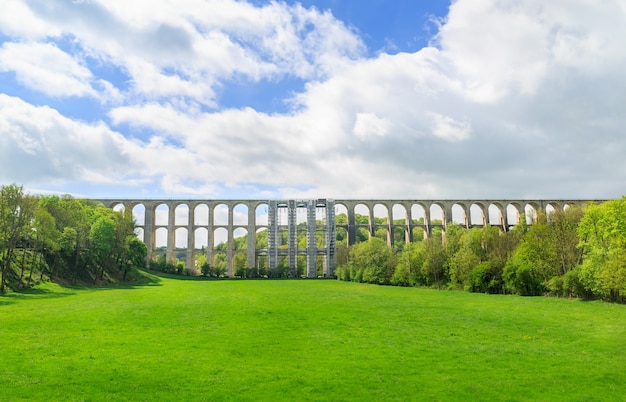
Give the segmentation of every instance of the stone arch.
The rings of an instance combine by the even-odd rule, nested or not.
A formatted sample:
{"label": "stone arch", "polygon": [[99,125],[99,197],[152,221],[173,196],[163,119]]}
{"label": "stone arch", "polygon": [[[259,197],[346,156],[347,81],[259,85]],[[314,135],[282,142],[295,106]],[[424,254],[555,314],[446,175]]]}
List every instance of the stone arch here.
{"label": "stone arch", "polygon": [[189,221],[190,211],[189,205],[186,203],[176,203],[174,207],[174,225],[179,226],[185,226],[189,225]]}
{"label": "stone arch", "polygon": [[390,221],[389,217],[390,213],[389,207],[385,203],[381,202],[375,202],[370,212],[371,232],[371,236],[377,237],[391,245]]}
{"label": "stone arch", "polygon": [[238,203],[233,206],[232,210],[233,218],[233,225],[248,225],[248,214],[249,208],[247,204],[243,203]]}
{"label": "stone arch", "polygon": [[137,238],[143,242],[145,242],[145,231],[143,227],[137,227],[134,229],[134,233]]}
{"label": "stone arch", "polygon": [[527,224],[531,224],[536,223],[537,216],[540,209],[540,205],[537,203],[533,202],[529,202],[524,205],[524,209],[526,217],[526,220]]}
{"label": "stone arch", "polygon": [[451,206],[452,218],[452,222],[459,225],[463,227],[467,227],[469,223],[468,218],[467,208],[465,204],[461,202],[456,202]]}
{"label": "stone arch", "polygon": [[412,203],[410,211],[411,220],[411,224],[427,224],[426,215],[427,207],[423,204],[419,203]]}
{"label": "stone arch", "polygon": [[413,242],[417,241],[421,241],[428,236],[429,224],[428,226],[429,217],[428,219],[429,213],[426,213],[429,209],[424,203],[415,202],[410,204],[410,226],[411,238]]}
{"label": "stone arch", "polygon": [[217,250],[218,248],[222,248],[225,250],[228,245],[228,230],[224,227],[214,227],[212,235],[213,243],[211,246],[213,250]]}
{"label": "stone arch", "polygon": [[158,249],[166,249],[168,244],[168,231],[167,227],[158,227],[155,231],[155,247]]}
{"label": "stone arch", "polygon": [[174,239],[175,248],[178,249],[187,249],[189,245],[188,244],[188,229],[185,227],[179,227],[174,230],[174,235],[175,241]]}
{"label": "stone arch", "polygon": [[336,236],[337,246],[343,247],[347,247],[349,245],[348,236],[349,226],[348,215],[348,208],[345,204],[341,203],[335,203],[335,208]]}
{"label": "stone arch", "polygon": [[170,209],[168,204],[164,202],[161,202],[154,205],[154,220],[155,226],[167,226],[169,222],[169,217]]}
{"label": "stone arch", "polygon": [[389,213],[390,215],[389,207],[384,203],[380,202],[376,202],[372,208],[374,217],[379,221],[374,224],[381,225],[389,225]]}
{"label": "stone arch", "polygon": [[502,204],[496,202],[492,202],[489,206],[489,224],[491,225],[498,226],[504,230],[506,230],[508,226],[506,222],[507,217],[506,215],[506,211]]}
{"label": "stone arch", "polygon": [[555,208],[554,204],[550,203],[548,203],[545,205],[545,209],[544,211],[546,215],[547,220],[550,221],[551,221],[551,215],[555,213],[554,212],[558,210],[558,208]]}
{"label": "stone arch", "polygon": [[208,228],[206,227],[199,227],[194,230],[194,248],[195,250],[199,250],[208,248],[209,243],[208,242],[209,238],[208,237]]}
{"label": "stone arch", "polygon": [[445,206],[441,203],[437,202],[433,202],[429,207],[429,222],[427,223],[434,224],[445,224]]}
{"label": "stone arch", "polygon": [[410,231],[409,212],[410,212],[404,204],[398,203],[394,203],[391,207],[391,215],[392,223],[391,227],[392,231],[392,238],[393,244],[399,247],[407,243],[411,242],[412,238]]}
{"label": "stone arch", "polygon": [[247,240],[248,232],[246,228],[240,226],[235,228],[232,235],[233,239],[232,251],[233,265],[233,271],[235,276],[244,277],[248,277],[248,270],[249,266],[247,256],[248,243]]}
{"label": "stone arch", "polygon": [[147,225],[146,224],[146,208],[144,204],[142,203],[138,203],[133,206],[132,211],[132,215],[136,225],[141,226]]}
{"label": "stone arch", "polygon": [[359,202],[354,206],[353,210],[355,233],[355,243],[358,243],[362,241],[367,241],[371,237],[370,208],[368,204],[363,202]]}
{"label": "stone arch", "polygon": [[[247,238],[248,234],[248,232],[247,228],[239,226],[240,227],[235,227],[233,231],[233,239]],[[247,242],[245,241],[238,241],[240,242],[236,242],[233,246],[233,249],[239,251],[243,250],[247,250],[248,246]]]}
{"label": "stone arch", "polygon": [[255,208],[255,223],[257,227],[267,227],[268,225],[268,204],[266,203],[259,203]]}
{"label": "stone arch", "polygon": [[263,227],[258,227],[256,230],[256,249],[259,250],[259,253],[267,255],[268,243],[267,232],[267,228]]}
{"label": "stone arch", "polygon": [[213,209],[213,224],[216,226],[227,226],[229,222],[229,208],[227,204],[222,202],[215,205]]}
{"label": "stone arch", "polygon": [[193,223],[194,225],[209,226],[209,220],[210,210],[208,205],[204,203],[196,204],[193,210],[194,221]]}
{"label": "stone arch", "polygon": [[522,213],[523,209],[522,206],[518,203],[513,202],[508,204],[506,208],[507,214],[507,220],[510,228],[511,225],[512,226],[517,225],[520,221],[523,211]]}
{"label": "stone arch", "polygon": [[470,226],[483,226],[488,224],[488,214],[487,209],[483,203],[479,202],[473,202],[470,207]]}

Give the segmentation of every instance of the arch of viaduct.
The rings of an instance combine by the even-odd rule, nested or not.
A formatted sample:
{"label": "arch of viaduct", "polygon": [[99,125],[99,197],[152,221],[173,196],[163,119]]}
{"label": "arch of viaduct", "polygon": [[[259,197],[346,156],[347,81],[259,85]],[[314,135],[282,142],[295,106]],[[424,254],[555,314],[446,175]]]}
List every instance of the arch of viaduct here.
{"label": "arch of viaduct", "polygon": [[[166,259],[173,262],[175,258],[176,232],[183,228],[187,232],[186,263],[189,268],[195,263],[195,254],[200,251],[195,247],[196,233],[199,229],[206,230],[206,260],[212,263],[216,250],[214,243],[216,231],[225,231],[226,257],[228,275],[233,276],[233,257],[236,252],[245,252],[247,267],[257,267],[260,255],[267,256],[269,269],[277,267],[280,258],[285,258],[289,269],[295,269],[297,254],[306,256],[308,278],[317,276],[316,262],[318,257],[323,258],[323,276],[333,276],[336,260],[336,229],[345,231],[348,246],[356,242],[357,230],[364,228],[371,238],[379,228],[386,229],[388,245],[393,246],[395,230],[403,231],[406,243],[413,241],[415,228],[423,230],[425,239],[430,236],[434,228],[439,228],[445,234],[447,225],[456,224],[469,228],[490,225],[497,226],[506,231],[519,222],[520,216],[529,209],[536,210],[563,209],[569,206],[580,206],[605,200],[546,200],[489,200],[485,199],[445,200],[347,200],[318,199],[314,200],[181,200],[133,199],[99,199],[106,207],[131,209],[136,220],[136,227],[148,249],[148,261],[155,258],[157,231],[166,231]],[[235,231],[247,233],[247,249],[235,250]],[[257,232],[266,229],[268,233],[268,248],[257,248]],[[307,238],[306,247],[297,244],[297,234],[300,227],[305,227]],[[347,214],[347,223],[336,224],[335,213]],[[384,219],[375,220],[375,210],[387,210]],[[369,216],[366,224],[357,222],[356,214]],[[216,222],[218,209],[228,215],[220,222]],[[167,209],[166,218],[157,220],[157,212]],[[177,218],[178,210],[182,207],[186,212],[182,219]],[[287,244],[280,244],[280,236],[286,232]],[[265,218],[259,219],[259,209]],[[393,211],[401,211],[399,218]],[[238,219],[234,218],[237,210]]]}

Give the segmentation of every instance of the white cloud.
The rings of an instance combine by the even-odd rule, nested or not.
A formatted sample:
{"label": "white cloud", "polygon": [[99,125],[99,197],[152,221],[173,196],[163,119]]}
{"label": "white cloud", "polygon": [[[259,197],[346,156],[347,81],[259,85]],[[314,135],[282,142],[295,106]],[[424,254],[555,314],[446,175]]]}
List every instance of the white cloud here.
{"label": "white cloud", "polygon": [[455,120],[447,116],[435,113],[429,113],[432,120],[432,133],[437,137],[450,141],[457,141],[467,139],[471,133],[471,127],[469,123],[465,121],[461,122]]}
{"label": "white cloud", "polygon": [[0,13],[0,32],[10,36],[23,37],[34,39],[43,38],[48,35],[58,35],[60,30],[40,19],[36,17],[27,4],[20,0],[3,0],[2,7],[2,13]]}
{"label": "white cloud", "polygon": [[120,134],[110,130],[103,124],[88,125],[65,118],[56,111],[47,107],[35,107],[19,99],[0,94],[0,130],[3,134],[0,139],[0,179],[40,185],[44,183],[72,180],[85,180],[99,182],[123,178],[127,173],[131,174],[136,168],[129,154],[140,147],[128,141]]}
{"label": "white cloud", "polygon": [[381,136],[385,136],[388,132],[390,124],[386,120],[379,117],[372,113],[357,113],[353,131],[356,136],[361,138],[365,138],[372,135]]}
{"label": "white cloud", "polygon": [[[263,79],[273,79],[287,75],[308,79],[324,78],[343,64],[346,57],[358,59],[365,49],[359,38],[330,14],[304,8],[298,4],[292,6],[279,2],[272,2],[261,8],[247,3],[233,0],[207,1],[203,0],[175,1],[134,1],[130,4],[122,1],[108,1],[70,2],[59,0],[40,2],[27,0],[23,3],[10,3],[16,12],[53,29],[40,29],[35,32],[24,30],[18,32],[22,39],[37,40],[44,31],[52,41],[70,37],[84,54],[96,60],[112,64],[129,74],[131,87],[135,95],[148,100],[162,100],[169,97],[187,97],[196,102],[212,107],[218,107],[216,89],[223,80],[242,79],[254,82]],[[14,32],[7,23],[6,32]]]}
{"label": "white cloud", "polygon": [[[15,71],[23,84],[50,95],[97,96],[116,100],[102,119],[111,123],[86,124],[70,120],[52,109],[32,106],[13,97],[1,96],[0,123],[3,172],[19,166],[18,155],[31,162],[22,172],[4,176],[17,182],[37,176],[99,182],[124,178],[139,183],[145,179],[165,193],[219,196],[233,189],[249,188],[261,195],[315,197],[426,197],[553,196],[604,197],[620,195],[626,182],[626,139],[622,133],[626,122],[626,7],[619,1],[570,0],[509,2],[490,0],[456,0],[431,46],[414,53],[384,54],[365,60],[362,40],[331,14],[273,1],[260,8],[243,1],[124,1],[72,3],[54,0],[46,2],[9,3],[14,11],[35,22],[35,29],[20,29],[0,16],[0,31],[20,38],[0,48],[0,70]],[[293,109],[288,113],[263,113],[252,108],[223,110],[219,97],[220,89],[232,82],[280,81],[289,77],[304,79],[305,88],[290,99]],[[84,61],[89,59],[128,75],[127,88],[98,76]],[[76,46],[73,52],[53,43],[69,37]],[[25,50],[32,50],[35,58],[27,59]]]}
{"label": "white cloud", "polygon": [[83,66],[66,53],[59,49],[56,45],[49,43],[10,43],[4,43],[0,50],[0,71],[9,72],[15,72],[18,82],[34,91],[38,91],[50,96],[90,96],[95,94],[89,83],[92,77],[90,70]]}

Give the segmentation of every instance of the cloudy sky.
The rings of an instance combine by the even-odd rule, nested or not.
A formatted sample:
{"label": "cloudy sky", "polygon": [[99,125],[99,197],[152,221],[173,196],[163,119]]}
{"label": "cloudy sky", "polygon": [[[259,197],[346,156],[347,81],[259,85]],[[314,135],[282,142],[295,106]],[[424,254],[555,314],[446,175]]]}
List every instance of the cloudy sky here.
{"label": "cloudy sky", "polygon": [[626,193],[626,3],[622,0],[433,0],[305,0],[301,1],[229,0],[2,0],[0,15],[0,184],[17,183],[36,193],[58,192],[97,198],[484,198],[614,198]]}

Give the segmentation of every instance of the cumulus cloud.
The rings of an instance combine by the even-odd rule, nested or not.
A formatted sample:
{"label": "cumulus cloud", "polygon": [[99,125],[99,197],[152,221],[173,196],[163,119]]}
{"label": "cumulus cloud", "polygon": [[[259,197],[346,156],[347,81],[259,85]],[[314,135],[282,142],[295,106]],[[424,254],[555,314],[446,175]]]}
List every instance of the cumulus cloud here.
{"label": "cumulus cloud", "polygon": [[85,124],[68,119],[49,107],[36,107],[16,98],[0,94],[0,130],[3,134],[0,138],[0,173],[2,180],[40,184],[52,181],[81,180],[86,179],[93,180],[98,177],[112,179],[124,177],[125,172],[134,170],[131,154],[138,147],[125,139],[122,135],[111,130],[103,124]]}
{"label": "cumulus cloud", "polygon": [[89,82],[92,77],[90,70],[83,66],[69,55],[61,50],[56,45],[49,43],[4,43],[0,50],[0,71],[6,72],[10,71],[15,72],[17,79],[22,85],[50,96],[88,96],[96,94]]}
{"label": "cumulus cloud", "polygon": [[318,79],[327,76],[344,62],[345,58],[358,58],[364,50],[363,45],[358,37],[330,14],[304,8],[298,4],[291,6],[276,1],[260,7],[234,0],[220,1],[192,0],[182,3],[175,1],[102,2],[98,1],[70,2],[63,0],[52,0],[44,2],[25,0],[24,4],[12,2],[12,8],[51,29],[15,29],[7,23],[6,31],[23,40],[40,37],[43,30],[53,39],[72,37],[76,45],[85,55],[114,65],[128,73],[134,95],[149,100],[163,100],[169,97],[184,97],[206,106],[217,107],[216,90],[222,80],[237,79],[255,81],[280,77],[286,74],[307,79]]}
{"label": "cumulus cloud", "polygon": [[[33,106],[15,97],[0,95],[0,118],[2,162],[6,180],[27,182],[35,177],[63,180],[105,181],[107,177],[131,182],[150,194],[146,182],[159,188],[159,193],[217,196],[242,188],[251,196],[411,198],[467,197],[619,197],[626,182],[626,139],[622,133],[626,122],[626,7],[618,0],[591,2],[584,0],[504,2],[492,0],[456,0],[428,46],[414,53],[381,54],[367,59],[359,36],[330,13],[274,1],[261,6],[230,0],[72,2],[53,0],[47,2],[8,0],[11,11],[34,23],[17,25],[0,15],[0,30],[11,38],[0,47],[0,71],[14,72],[19,83],[49,96],[97,97],[115,100],[94,123],[75,121],[50,108]],[[285,100],[292,108],[284,113],[265,113],[251,107],[223,108],[220,90],[233,82],[278,82],[292,77],[304,81],[304,87]],[[125,78],[123,86],[98,75],[94,65],[111,67]],[[18,173],[19,157],[31,162]],[[59,44],[71,40],[72,47]]]}

